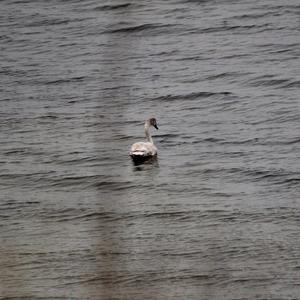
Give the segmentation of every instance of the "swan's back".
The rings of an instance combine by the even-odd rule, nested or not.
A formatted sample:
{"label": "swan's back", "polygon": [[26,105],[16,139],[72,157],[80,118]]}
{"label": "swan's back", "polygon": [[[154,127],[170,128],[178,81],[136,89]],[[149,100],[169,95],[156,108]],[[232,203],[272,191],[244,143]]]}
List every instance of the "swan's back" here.
{"label": "swan's back", "polygon": [[154,144],[153,144],[149,142],[137,142],[132,145],[130,153],[131,157],[133,155],[153,156],[157,154],[157,149]]}

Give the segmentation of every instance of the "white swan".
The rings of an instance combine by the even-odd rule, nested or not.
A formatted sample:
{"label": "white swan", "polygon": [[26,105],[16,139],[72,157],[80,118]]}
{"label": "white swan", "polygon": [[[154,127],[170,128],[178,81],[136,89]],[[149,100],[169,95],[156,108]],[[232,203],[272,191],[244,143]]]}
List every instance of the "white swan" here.
{"label": "white swan", "polygon": [[152,138],[149,131],[151,126],[152,126],[157,129],[158,129],[157,123],[155,118],[151,118],[145,122],[145,127],[144,125],[145,130],[145,134],[146,136],[147,142],[139,142],[135,143],[131,146],[130,155],[134,163],[141,163],[147,160],[156,156],[157,154],[157,149],[153,142]]}

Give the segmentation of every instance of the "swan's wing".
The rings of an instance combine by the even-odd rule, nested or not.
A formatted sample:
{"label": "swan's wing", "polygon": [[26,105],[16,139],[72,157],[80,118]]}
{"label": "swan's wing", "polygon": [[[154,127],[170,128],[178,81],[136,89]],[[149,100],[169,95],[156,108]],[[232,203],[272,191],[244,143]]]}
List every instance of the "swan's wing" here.
{"label": "swan's wing", "polygon": [[157,149],[152,143],[146,142],[139,142],[134,144],[133,144],[131,148],[130,155],[137,155],[148,156],[152,156],[157,154]]}

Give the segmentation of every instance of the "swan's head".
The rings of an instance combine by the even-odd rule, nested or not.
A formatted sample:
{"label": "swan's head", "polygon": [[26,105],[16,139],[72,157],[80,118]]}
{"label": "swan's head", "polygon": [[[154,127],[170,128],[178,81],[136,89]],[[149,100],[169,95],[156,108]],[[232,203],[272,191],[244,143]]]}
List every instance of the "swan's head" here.
{"label": "swan's head", "polygon": [[158,130],[158,128],[157,123],[155,118],[151,118],[150,120],[149,118],[149,124]]}

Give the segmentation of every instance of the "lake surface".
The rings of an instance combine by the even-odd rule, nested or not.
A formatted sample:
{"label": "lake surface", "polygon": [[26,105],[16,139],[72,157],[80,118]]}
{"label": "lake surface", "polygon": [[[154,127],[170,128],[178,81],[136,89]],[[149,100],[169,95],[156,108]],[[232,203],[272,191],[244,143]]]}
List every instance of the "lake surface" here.
{"label": "lake surface", "polygon": [[[299,299],[300,291],[300,66],[300,44],[299,1],[172,0],[168,1],[98,1],[94,0],[42,1],[1,0],[0,5],[1,47],[0,96],[0,299],[209,299]],[[143,123],[150,117],[156,117],[160,130],[151,132],[159,152],[157,162],[134,167],[128,155],[131,143],[144,139]]]}

